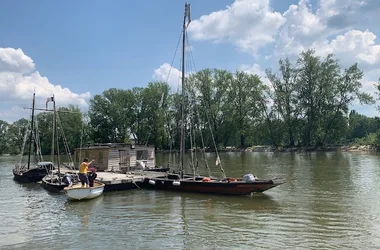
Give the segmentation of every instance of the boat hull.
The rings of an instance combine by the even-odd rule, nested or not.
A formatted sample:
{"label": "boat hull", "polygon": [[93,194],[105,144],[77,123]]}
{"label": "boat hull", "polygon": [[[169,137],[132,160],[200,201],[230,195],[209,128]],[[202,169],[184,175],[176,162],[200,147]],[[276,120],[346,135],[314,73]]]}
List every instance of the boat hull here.
{"label": "boat hull", "polygon": [[258,180],[254,182],[234,181],[235,182],[221,181],[208,181],[210,182],[195,181],[191,179],[185,179],[181,180],[162,178],[145,178],[141,186],[142,188],[162,190],[169,190],[183,192],[205,193],[210,194],[233,195],[247,195],[256,192],[263,192],[267,190],[282,184],[285,183],[283,180]]}
{"label": "boat hull", "polygon": [[105,184],[98,182],[96,182],[94,186],[95,187],[81,187],[81,184],[77,184],[71,187],[65,187],[64,190],[69,200],[86,200],[95,198],[103,194]]}
{"label": "boat hull", "polygon": [[167,172],[171,169],[169,167],[165,168],[163,167],[159,167],[161,168],[156,168],[144,169],[144,171],[153,172]]}
{"label": "boat hull", "polygon": [[31,169],[23,171],[18,171],[14,169],[13,171],[14,179],[15,180],[19,182],[29,183],[34,182],[38,182],[42,180],[45,175],[46,177],[47,172],[46,169],[38,168],[31,168]]}
{"label": "boat hull", "polygon": [[[42,177],[41,185],[44,189],[50,192],[55,193],[61,193],[65,187],[68,187],[69,185],[63,181],[62,180],[64,176],[64,174],[61,174],[61,181],[59,181],[58,175],[46,175],[43,179]],[[72,175],[71,179],[73,182],[73,184],[77,184],[78,182],[78,178]]]}
{"label": "boat hull", "polygon": [[133,189],[137,189],[138,187],[132,182],[126,182],[126,183],[108,184],[106,184],[104,188],[104,192],[121,191],[129,190]]}

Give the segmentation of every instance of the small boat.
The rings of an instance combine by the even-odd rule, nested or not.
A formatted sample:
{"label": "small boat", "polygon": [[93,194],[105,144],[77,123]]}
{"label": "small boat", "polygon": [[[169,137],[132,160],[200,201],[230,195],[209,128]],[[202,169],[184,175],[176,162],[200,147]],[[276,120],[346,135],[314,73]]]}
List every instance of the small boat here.
{"label": "small boat", "polygon": [[[50,192],[57,193],[61,192],[66,187],[70,186],[79,182],[78,176],[75,172],[71,172],[61,173],[61,166],[60,151],[58,147],[60,143],[59,144],[59,140],[60,134],[63,139],[63,143],[65,147],[64,147],[71,163],[71,168],[68,164],[68,167],[74,170],[74,165],[71,157],[70,156],[70,152],[68,151],[69,147],[66,140],[62,125],[58,128],[57,124],[60,123],[59,118],[58,112],[56,109],[56,104],[54,96],[47,99],[46,105],[46,110],[48,110],[48,103],[51,102],[53,103],[53,119],[53,126],[54,124],[53,130],[55,135],[53,139],[52,148],[52,155],[56,155],[57,171],[51,171],[47,174],[42,178],[41,184],[43,188]],[[57,147],[55,152],[54,144]]]}
{"label": "small boat", "polygon": [[[33,93],[33,99],[31,119],[29,135],[28,146],[28,157],[27,164],[22,164],[25,143],[26,141],[26,136],[24,139],[24,143],[22,148],[21,157],[20,163],[16,165],[14,169],[12,170],[15,181],[28,183],[31,182],[38,182],[42,180],[42,179],[49,171],[54,170],[54,166],[52,162],[46,162],[42,160],[41,149],[40,151],[39,144],[40,146],[38,134],[34,130],[36,129],[34,125],[35,123],[34,119],[35,101],[35,93]],[[33,165],[31,163],[32,148],[32,144],[35,144],[36,148],[36,154],[39,158],[37,164]]]}
{"label": "small boat", "polygon": [[76,184],[70,187],[65,187],[64,190],[69,200],[86,200],[95,198],[103,194],[105,184],[98,181],[94,181],[94,186],[92,187],[82,187],[81,183]]}
{"label": "small boat", "polygon": [[52,162],[39,162],[34,166],[29,168],[17,167],[13,170],[14,180],[21,182],[27,183],[32,182],[37,182],[41,181],[46,174],[50,171],[54,169],[54,166]]}
{"label": "small boat", "polygon": [[57,174],[49,174],[44,177],[41,182],[42,187],[50,192],[57,193],[61,192],[64,188],[77,183],[79,182],[79,179],[76,173],[60,173],[59,175]]}

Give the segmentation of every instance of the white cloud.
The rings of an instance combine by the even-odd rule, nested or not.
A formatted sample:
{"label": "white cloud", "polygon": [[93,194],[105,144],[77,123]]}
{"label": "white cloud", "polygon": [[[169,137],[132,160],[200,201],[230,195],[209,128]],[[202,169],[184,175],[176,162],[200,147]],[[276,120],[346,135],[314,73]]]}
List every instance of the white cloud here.
{"label": "white cloud", "polygon": [[233,43],[243,50],[252,53],[256,53],[257,49],[267,44],[275,41],[275,36],[285,20],[281,13],[272,11],[268,0],[236,0],[231,6],[227,6],[225,10],[220,10],[207,15],[203,15],[197,20],[192,21],[188,29],[194,39],[199,40],[203,40],[224,41]]}
{"label": "white cloud", "polygon": [[[256,55],[263,51],[265,60],[269,60],[276,65],[279,59],[285,57],[295,60],[300,52],[310,49],[315,49],[318,55],[325,56],[329,53],[333,53],[340,61],[344,68],[356,62],[360,63],[358,67],[364,71],[363,90],[372,94],[374,90],[373,84],[380,75],[376,75],[370,72],[380,67],[380,44],[376,40],[379,29],[377,24],[379,20],[378,14],[380,10],[380,4],[378,0],[320,0],[312,6],[311,1],[307,0],[301,0],[296,4],[291,4],[285,12],[280,13],[272,9],[269,0],[235,0],[235,2],[224,9],[202,16],[190,24],[189,29],[193,39],[200,40],[210,40],[216,42],[228,42],[253,55],[258,59]],[[261,62],[257,61],[253,66],[241,65],[240,69],[252,73],[258,74],[264,81],[268,81],[260,66]],[[273,51],[269,51],[270,47],[264,46],[274,42]],[[373,114],[378,114],[373,107]]]}
{"label": "white cloud", "polygon": [[244,64],[242,64],[239,68],[239,70],[243,71],[250,74],[255,74],[259,76],[265,85],[271,87],[270,81],[269,80],[266,75],[265,71],[261,68],[261,66],[257,64],[253,64],[252,66]]}
{"label": "white cloud", "polygon": [[70,90],[59,85],[55,85],[49,82],[48,78],[41,76],[39,72],[35,70],[35,65],[32,59],[24,53],[21,49],[5,48],[0,48],[0,94],[2,97],[2,103],[5,104],[0,106],[0,119],[5,121],[12,122],[25,116],[25,113],[23,113],[20,104],[30,106],[33,92],[35,91],[36,95],[36,105],[44,107],[47,98],[54,94],[57,106],[65,106],[70,104],[77,105],[81,108],[85,109],[89,106],[86,101],[91,96],[89,92],[78,94],[74,93]]}
{"label": "white cloud", "polygon": [[181,88],[181,79],[180,79],[182,75],[181,71],[174,67],[172,67],[167,63],[163,63],[159,68],[155,69],[154,70],[153,79],[160,81],[167,82],[170,87],[172,91],[176,91]]}
{"label": "white cloud", "polygon": [[29,56],[25,55],[23,51],[21,49],[5,48],[0,48],[0,72],[7,72],[26,73],[30,72],[35,69],[35,65],[33,61]]}
{"label": "white cloud", "polygon": [[321,43],[315,43],[314,46],[316,48],[316,52],[322,55],[326,55],[329,53],[333,53],[345,64],[357,62],[365,68],[375,68],[380,66],[380,45],[375,43],[376,35],[368,30],[365,31],[355,30],[350,30],[344,34],[336,36],[332,41],[325,40]]}

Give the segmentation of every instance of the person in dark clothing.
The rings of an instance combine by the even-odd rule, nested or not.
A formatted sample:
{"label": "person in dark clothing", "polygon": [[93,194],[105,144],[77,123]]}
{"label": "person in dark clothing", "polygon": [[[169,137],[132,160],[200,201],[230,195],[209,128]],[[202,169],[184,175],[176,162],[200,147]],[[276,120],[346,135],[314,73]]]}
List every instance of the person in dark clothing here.
{"label": "person in dark clothing", "polygon": [[70,174],[66,173],[62,179],[63,182],[70,187],[71,187],[73,183],[72,182],[72,176]]}
{"label": "person in dark clothing", "polygon": [[94,186],[94,180],[95,180],[97,176],[96,172],[96,168],[94,167],[93,167],[88,170],[88,174],[89,186],[92,187]]}

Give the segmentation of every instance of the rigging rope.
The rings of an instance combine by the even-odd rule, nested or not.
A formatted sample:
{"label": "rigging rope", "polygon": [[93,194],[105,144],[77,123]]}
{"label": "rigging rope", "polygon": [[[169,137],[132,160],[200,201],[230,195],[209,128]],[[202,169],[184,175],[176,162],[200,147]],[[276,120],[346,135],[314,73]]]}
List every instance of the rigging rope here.
{"label": "rigging rope", "polygon": [[[220,164],[216,164],[219,165],[220,165],[220,169],[222,173],[224,178],[226,178],[225,172],[223,168],[222,163],[220,160],[220,159],[216,144],[212,130],[209,117],[207,114],[207,112],[203,112],[205,113],[211,135],[213,143],[215,149],[216,157],[216,162]],[[189,50],[188,53],[189,53],[195,69],[196,71],[195,61],[192,54],[192,50]],[[189,43],[188,36],[186,36],[186,42],[188,46],[187,47],[191,48],[190,41]],[[198,114],[199,116],[199,111]],[[197,110],[198,112],[198,109]]]}
{"label": "rigging rope", "polygon": [[36,149],[39,160],[40,161],[44,161],[42,154],[41,145],[39,137],[38,120],[36,116],[35,119],[35,126],[36,130],[34,134],[34,138],[36,145]]}
{"label": "rigging rope", "polygon": [[66,154],[68,155],[69,161],[69,166],[71,169],[71,166],[74,167],[74,163],[72,158],[71,155],[71,154],[67,140],[65,136],[61,120],[57,112],[57,119],[59,127],[59,132],[61,132],[61,136],[63,140],[63,144],[65,149]]}

